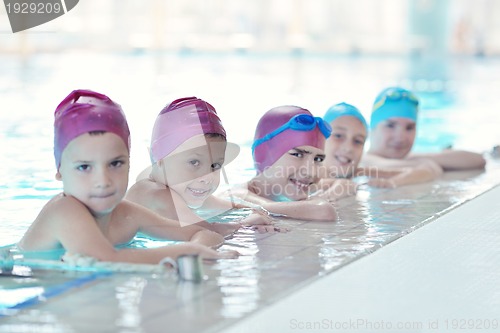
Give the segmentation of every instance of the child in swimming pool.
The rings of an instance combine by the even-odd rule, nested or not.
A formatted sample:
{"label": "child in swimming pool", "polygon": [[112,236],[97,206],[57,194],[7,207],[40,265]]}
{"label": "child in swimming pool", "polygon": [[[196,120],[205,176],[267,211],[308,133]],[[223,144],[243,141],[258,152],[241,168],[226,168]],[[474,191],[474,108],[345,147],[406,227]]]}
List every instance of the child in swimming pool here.
{"label": "child in swimming pool", "polygon": [[[103,261],[146,263],[156,264],[166,257],[176,257],[182,254],[199,254],[206,258],[219,258],[236,255],[230,252],[220,253],[204,245],[216,247],[222,243],[223,239],[220,235],[196,226],[180,227],[178,222],[163,218],[139,205],[123,200],[128,184],[130,136],[127,122],[120,106],[104,95],[88,90],[74,90],[60,103],[55,112],[54,133],[54,152],[57,170],[56,179],[63,181],[63,192],[50,200],[44,207],[18,244],[20,250],[31,251],[53,250],[64,248],[68,254],[77,254],[90,256]],[[189,241],[183,244],[147,249],[116,249],[115,246],[128,243],[139,231],[153,237]]]}
{"label": "child in swimming pool", "polygon": [[385,88],[376,98],[372,110],[370,125],[371,129],[370,138],[370,147],[362,162],[365,166],[390,167],[403,167],[419,165],[425,163],[436,169],[437,175],[443,171],[475,169],[484,168],[486,162],[482,155],[474,152],[448,149],[438,153],[410,153],[415,139],[419,100],[411,91],[398,87]]}
{"label": "child in swimming pool", "polygon": [[[430,180],[438,175],[434,169],[429,167],[426,163],[416,166],[401,168],[371,168],[359,167],[359,163],[363,155],[364,146],[368,133],[368,126],[365,119],[359,110],[352,105],[345,103],[341,103],[331,106],[322,118],[332,126],[332,134],[327,140],[325,146],[325,168],[326,174],[323,173],[322,186],[328,188],[330,192],[337,194],[337,198],[341,198],[356,193],[355,184],[349,180],[353,177],[362,176],[369,176],[368,185],[379,187],[388,187],[392,188]],[[346,187],[350,192],[341,192],[336,187],[339,181],[338,178],[345,178],[352,188]]]}
{"label": "child in swimming pool", "polygon": [[331,125],[332,131],[330,137],[326,139],[325,148],[325,160],[321,175],[321,187],[326,190],[323,195],[330,192],[329,199],[331,200],[339,199],[355,194],[357,189],[357,184],[352,181],[351,178],[357,176],[359,172],[358,164],[362,156],[367,134],[367,126],[364,118],[357,108],[347,103],[340,103],[330,107],[324,115],[323,120]]}
{"label": "child in swimming pool", "polygon": [[136,182],[127,192],[127,199],[146,207],[162,216],[177,220],[184,224],[195,224],[217,232],[225,236],[230,235],[242,225],[252,226],[262,232],[274,231],[270,218],[266,215],[255,213],[251,214],[238,223],[208,223],[205,218],[218,215],[233,208],[242,208],[212,194],[218,188],[223,165],[228,163],[238,155],[239,147],[226,141],[226,132],[213,106],[205,101],[194,97],[176,99],[164,108],[157,117],[153,130],[150,151],[152,166],[143,171]]}
{"label": "child in swimming pool", "polygon": [[317,191],[320,178],[319,171],[325,157],[324,150],[325,139],[330,135],[331,130],[329,125],[320,118],[314,116],[307,110],[297,106],[286,105],[273,108],[264,114],[258,123],[252,148],[254,163],[257,175],[247,183],[233,189],[233,193],[245,201],[260,205],[271,213],[280,214],[296,219],[334,221],[337,217],[335,209],[328,201],[321,198],[310,198],[311,193]]}
{"label": "child in swimming pool", "polygon": [[332,106],[328,109],[323,118],[332,128],[332,135],[326,140],[325,147],[326,158],[325,159],[325,166],[328,172],[328,176],[334,178],[350,178],[357,175],[359,171],[358,165],[362,156],[365,143],[368,133],[368,127],[365,119],[359,110],[352,105],[345,103],[340,103]]}

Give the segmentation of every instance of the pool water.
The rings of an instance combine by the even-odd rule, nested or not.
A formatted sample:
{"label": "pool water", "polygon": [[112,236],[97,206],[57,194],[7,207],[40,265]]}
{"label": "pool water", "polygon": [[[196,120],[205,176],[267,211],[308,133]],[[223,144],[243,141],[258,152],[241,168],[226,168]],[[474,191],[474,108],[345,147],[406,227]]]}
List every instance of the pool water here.
{"label": "pool water", "polygon": [[[226,168],[230,184],[242,182],[253,175],[249,144],[259,115],[271,107],[282,104],[297,104],[308,108],[318,116],[331,104],[344,101],[357,105],[367,115],[373,96],[385,86],[407,82],[407,58],[340,58],[321,56],[190,55],[66,54],[37,56],[22,64],[14,59],[0,59],[0,66],[9,68],[7,81],[0,81],[0,109],[16,111],[0,113],[0,145],[4,162],[0,166],[0,246],[17,241],[46,202],[61,189],[61,184],[54,180],[55,169],[52,154],[52,114],[54,107],[72,88],[89,88],[105,92],[122,104],[130,124],[132,134],[131,179],[148,164],[147,148],[150,130],[156,115],[166,102],[181,96],[194,95],[213,102],[225,125],[230,139],[243,147],[240,156]],[[174,324],[177,332],[214,331],[267,305],[304,285],[380,248],[435,219],[442,214],[498,184],[500,166],[498,161],[489,161],[488,172],[477,171],[461,174],[450,173],[437,182],[393,190],[362,188],[355,197],[338,201],[339,219],[334,224],[277,219],[278,226],[289,228],[291,232],[280,234],[260,234],[248,229],[241,230],[222,247],[239,251],[242,255],[236,260],[221,260],[205,267],[208,280],[198,285],[181,283],[172,278],[153,274],[117,274],[102,276],[89,272],[70,271],[65,273],[49,270],[33,271],[33,280],[5,280],[0,291],[3,309],[26,306],[27,311],[2,312],[2,326],[16,331],[28,327],[38,331],[142,331]],[[449,145],[484,152],[499,142],[495,95],[500,69],[500,61],[461,60],[452,63],[458,70],[437,93],[429,90],[435,85],[421,83],[423,104],[416,150],[438,150]],[[152,247],[160,244],[148,239],[137,239],[137,246]],[[92,62],[92,71],[74,65],[82,61]],[[64,295],[48,300],[44,295]],[[93,288],[77,288],[88,284]],[[481,128],[480,134],[472,128]]]}
{"label": "pool water", "polygon": [[[201,54],[86,54],[72,53],[61,55],[51,54],[35,56],[26,60],[2,56],[0,66],[8,70],[0,83],[0,144],[3,160],[0,169],[0,245],[6,245],[17,241],[46,202],[61,190],[61,183],[54,179],[55,171],[53,159],[53,109],[70,90],[77,88],[89,88],[104,92],[122,104],[128,119],[132,133],[131,180],[148,164],[147,150],[150,130],[158,111],[169,101],[180,96],[195,95],[212,102],[223,120],[230,140],[243,146],[239,157],[227,167],[229,183],[237,183],[247,180],[253,173],[251,156],[249,147],[257,120],[264,111],[279,104],[296,104],[308,108],[318,116],[331,104],[344,101],[358,106],[367,117],[373,97],[382,87],[398,84],[411,84],[427,89],[420,92],[422,103],[415,151],[435,151],[449,146],[480,151],[485,151],[500,141],[498,135],[499,122],[494,107],[500,60],[475,59],[451,61],[452,77],[440,84],[408,81],[406,70],[408,58],[378,58],[281,55]],[[92,62],[92,71],[73,65],[82,61]],[[432,91],[439,86],[441,91]]]}

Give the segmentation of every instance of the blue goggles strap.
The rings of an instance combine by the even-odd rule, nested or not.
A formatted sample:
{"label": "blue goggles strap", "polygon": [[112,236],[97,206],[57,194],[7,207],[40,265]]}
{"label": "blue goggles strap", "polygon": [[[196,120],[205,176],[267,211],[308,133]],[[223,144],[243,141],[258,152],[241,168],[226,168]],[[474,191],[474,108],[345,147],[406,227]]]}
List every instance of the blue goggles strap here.
{"label": "blue goggles strap", "polygon": [[[288,129],[299,131],[310,131],[314,130],[317,126],[326,139],[330,136],[332,130],[331,126],[320,117],[314,117],[310,115],[306,114],[300,114],[293,117],[286,123],[259,139],[255,140],[252,146],[252,153],[256,147],[265,142],[270,140],[281,133]],[[306,124],[303,120],[307,120]]]}

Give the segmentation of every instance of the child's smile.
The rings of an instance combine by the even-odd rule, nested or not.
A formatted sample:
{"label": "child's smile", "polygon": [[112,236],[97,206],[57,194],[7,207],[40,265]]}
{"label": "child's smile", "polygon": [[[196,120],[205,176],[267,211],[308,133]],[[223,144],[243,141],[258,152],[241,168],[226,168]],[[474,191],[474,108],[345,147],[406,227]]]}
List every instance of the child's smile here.
{"label": "child's smile", "polygon": [[86,205],[93,215],[97,216],[110,213],[122,199],[125,194],[128,184],[129,159],[127,148],[122,139],[113,133],[91,134],[87,133],[76,138],[70,142],[62,154],[61,165],[56,178],[64,181],[64,194],[73,196]]}
{"label": "child's smile", "polygon": [[165,180],[165,184],[183,198],[189,207],[196,208],[202,206],[204,202],[218,187],[220,180],[220,169],[224,163],[226,144],[225,139],[218,137],[213,138],[202,135],[198,135],[188,140],[182,144],[171,154],[163,159],[162,163]]}

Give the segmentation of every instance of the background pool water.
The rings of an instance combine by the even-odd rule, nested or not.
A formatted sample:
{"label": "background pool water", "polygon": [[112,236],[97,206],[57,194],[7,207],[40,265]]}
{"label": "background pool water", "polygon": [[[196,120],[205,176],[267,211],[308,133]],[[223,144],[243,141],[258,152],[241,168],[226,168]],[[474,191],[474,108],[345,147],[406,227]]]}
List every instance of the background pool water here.
{"label": "background pool water", "polygon": [[391,85],[402,85],[415,90],[422,100],[422,109],[419,116],[418,135],[415,150],[435,151],[451,145],[456,148],[485,151],[500,142],[497,92],[500,85],[500,60],[493,58],[450,58],[448,65],[452,69],[447,80],[411,80],[409,69],[413,60],[407,57],[347,56],[312,55],[288,53],[267,54],[235,53],[132,52],[128,53],[99,53],[79,50],[62,54],[41,54],[23,59],[0,55],[0,145],[2,160],[0,167],[0,245],[10,244],[18,240],[46,202],[61,189],[61,183],[54,179],[55,171],[53,155],[53,109],[72,89],[87,88],[105,93],[122,105],[129,121],[132,135],[131,168],[130,184],[148,163],[147,149],[152,125],[157,114],[165,104],[176,98],[193,95],[211,102],[219,113],[228,133],[228,139],[241,145],[242,149],[239,157],[226,168],[230,184],[247,180],[253,173],[251,155],[249,147],[255,126],[261,114],[273,106],[285,104],[295,104],[307,108],[320,117],[331,104],[343,101],[356,105],[368,117],[373,99],[380,90]]}
{"label": "background pool water", "polygon": [[[66,15],[24,33],[10,33],[7,16],[0,5],[0,246],[17,241],[46,202],[62,188],[56,180],[52,148],[54,107],[74,88],[90,88],[107,94],[124,106],[132,132],[131,180],[148,162],[147,146],[153,121],[162,107],[174,98],[193,95],[209,100],[217,109],[227,129],[230,140],[242,145],[241,155],[226,167],[229,181],[236,184],[254,175],[249,146],[258,117],[269,108],[281,104],[298,104],[320,116],[331,104],[343,101],[354,104],[367,116],[373,99],[382,88],[398,84],[415,90],[423,100],[416,150],[439,150],[446,146],[484,151],[499,143],[497,107],[500,76],[500,2],[459,0],[359,0],[352,2],[338,0],[170,1],[113,1],[85,0]],[[115,274],[88,287],[61,294],[40,306],[12,313],[1,319],[0,331],[69,332],[157,331],[172,326],[179,332],[212,332],[270,306],[279,299],[287,300],[301,288],[344,266],[333,275],[343,274],[353,261],[370,254],[423,225],[440,226],[438,218],[466,202],[499,184],[499,159],[488,162],[487,172],[448,173],[435,182],[389,190],[364,187],[353,197],[337,202],[339,218],[335,223],[278,220],[277,224],[293,230],[282,234],[260,234],[248,229],[241,230],[222,247],[242,253],[238,260],[220,260],[214,265],[206,265],[207,282],[196,286],[178,283],[173,279],[146,274]],[[445,313],[454,318],[463,318],[463,313],[495,316],[496,286],[492,266],[494,235],[483,214],[477,215],[477,207],[488,209],[494,205],[476,205],[476,212],[451,211],[450,219],[466,220],[466,224],[441,223],[441,229],[423,249],[420,242],[395,261],[382,254],[383,272],[395,277],[382,284],[379,278],[365,262],[358,274],[349,276],[345,295],[333,293],[326,298],[338,300],[340,311],[362,314],[368,305],[386,314],[375,319],[405,318],[422,312],[435,320]],[[324,319],[330,316],[333,310],[313,297],[331,290],[330,286],[305,301],[294,303],[285,315],[315,319],[324,307]],[[49,272],[39,275],[33,286],[55,287],[81,274],[62,276]],[[386,292],[372,298],[363,286],[364,282]],[[428,264],[414,274],[420,253]],[[472,243],[457,242],[454,236],[464,232]],[[151,247],[159,244],[143,238],[137,246]],[[407,238],[393,247],[395,253],[412,240]],[[23,299],[20,288],[16,288],[14,303]],[[396,266],[410,275],[397,274]],[[475,294],[472,298],[460,297],[465,293]],[[425,282],[426,267],[431,278]],[[30,295],[44,292],[41,287]],[[270,321],[280,323],[275,315]]]}

